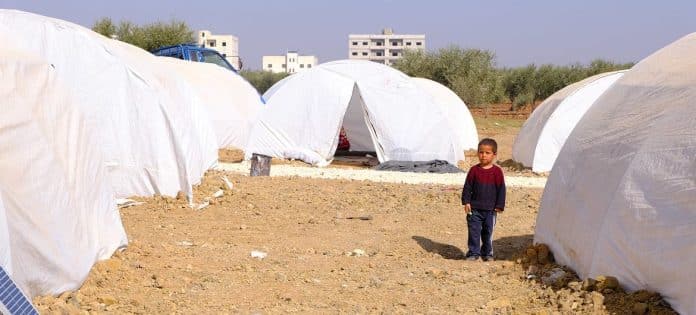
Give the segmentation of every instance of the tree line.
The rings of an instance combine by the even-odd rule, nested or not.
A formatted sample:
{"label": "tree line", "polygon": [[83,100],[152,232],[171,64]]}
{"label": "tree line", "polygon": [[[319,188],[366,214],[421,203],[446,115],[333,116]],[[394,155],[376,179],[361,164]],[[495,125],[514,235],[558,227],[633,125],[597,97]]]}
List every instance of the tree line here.
{"label": "tree line", "polygon": [[597,59],[584,66],[578,63],[565,66],[547,64],[539,66],[532,64],[523,67],[507,68],[496,68],[496,56],[492,51],[479,49],[465,49],[455,46],[451,46],[434,52],[414,51],[405,52],[404,57],[396,62],[394,67],[410,76],[427,78],[438,82],[446,86],[456,93],[467,105],[476,106],[482,106],[488,104],[510,102],[512,111],[528,104],[533,104],[542,101],[557,91],[570,84],[600,73],[631,68],[635,63],[615,63],[607,60]]}
{"label": "tree line", "polygon": [[173,20],[168,23],[157,22],[141,26],[135,24],[129,21],[121,21],[116,24],[109,18],[105,17],[100,19],[93,25],[92,30],[102,35],[135,45],[147,51],[151,51],[160,47],[195,42],[193,32],[184,21]]}

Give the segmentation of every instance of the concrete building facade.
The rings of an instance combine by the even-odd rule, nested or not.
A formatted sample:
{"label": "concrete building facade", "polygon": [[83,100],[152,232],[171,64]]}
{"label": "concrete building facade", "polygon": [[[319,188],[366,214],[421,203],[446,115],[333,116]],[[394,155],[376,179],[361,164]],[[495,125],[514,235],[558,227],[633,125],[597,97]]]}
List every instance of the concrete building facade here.
{"label": "concrete building facade", "polygon": [[265,71],[269,71],[275,73],[289,73],[291,74],[301,72],[310,69],[318,64],[318,58],[315,56],[307,56],[299,55],[297,51],[289,51],[283,56],[262,56],[262,69]]}
{"label": "concrete building facade", "polygon": [[239,42],[237,37],[232,35],[215,35],[207,30],[201,30],[197,32],[197,42],[200,46],[216,50],[234,67],[238,70],[242,68],[241,60],[239,56]]}
{"label": "concrete building facade", "polygon": [[394,62],[403,57],[404,51],[412,49],[420,49],[425,50],[426,44],[424,34],[416,35],[394,34],[392,28],[384,28],[381,34],[350,34],[348,40],[348,45],[349,49],[348,54],[348,59],[367,60],[380,63],[391,66]]}

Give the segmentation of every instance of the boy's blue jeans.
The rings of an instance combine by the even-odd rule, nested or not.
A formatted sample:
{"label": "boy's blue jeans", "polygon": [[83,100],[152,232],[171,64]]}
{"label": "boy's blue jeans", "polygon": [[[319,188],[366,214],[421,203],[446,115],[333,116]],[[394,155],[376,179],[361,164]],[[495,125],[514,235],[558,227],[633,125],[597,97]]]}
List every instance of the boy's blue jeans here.
{"label": "boy's blue jeans", "polygon": [[468,237],[468,251],[466,255],[468,257],[472,256],[477,257],[492,257],[493,255],[492,239],[494,227],[496,223],[496,217],[497,213],[493,210],[472,209],[471,214],[467,215]]}

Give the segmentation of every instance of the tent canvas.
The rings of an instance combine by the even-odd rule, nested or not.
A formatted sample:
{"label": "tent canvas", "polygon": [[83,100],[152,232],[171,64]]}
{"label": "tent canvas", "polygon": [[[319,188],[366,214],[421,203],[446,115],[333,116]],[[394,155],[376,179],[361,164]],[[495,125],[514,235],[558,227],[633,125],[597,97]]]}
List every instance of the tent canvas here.
{"label": "tent canvas", "polygon": [[263,104],[262,98],[253,86],[241,76],[233,72],[213,64],[187,61],[169,57],[158,57],[159,61],[172,68],[193,87],[201,99],[203,107],[208,115],[217,138],[218,148],[225,148],[233,147],[243,149],[248,139],[250,130]]}
{"label": "tent canvas", "polygon": [[613,275],[630,290],[647,289],[661,293],[677,312],[696,315],[696,274],[690,271],[696,263],[696,167],[694,160],[696,154],[696,112],[694,108],[696,97],[696,58],[696,33],[678,40],[638,63],[599,98],[573,130],[560,153],[544,191],[536,226],[535,241],[549,244],[558,262],[571,266],[582,277],[595,277],[599,275]]}
{"label": "tent canvas", "polygon": [[125,57],[113,41],[75,24],[34,14],[11,10],[0,10],[0,36],[6,39],[5,44],[35,54],[54,66],[57,74],[63,82],[69,82],[68,86],[81,109],[88,125],[98,139],[110,181],[118,197],[159,194],[174,195],[180,190],[191,194],[191,188],[201,170],[210,166],[210,151],[215,150],[215,144],[210,148],[189,136],[181,136],[194,123],[180,123],[189,117],[179,117],[187,111],[175,103],[160,90],[161,85],[148,68],[138,68],[138,63]]}
{"label": "tent canvas", "polygon": [[626,70],[595,75],[573,84],[555,93],[542,103],[532,114],[523,125],[513,145],[513,159],[531,168],[535,172],[546,172],[550,171],[566,139],[586,112],[604,92],[614,84],[626,71]]}
{"label": "tent canvas", "polygon": [[93,264],[98,260],[109,258],[113,252],[127,243],[126,237],[111,187],[106,181],[105,167],[94,129],[83,119],[82,110],[59,77],[53,66],[25,51],[17,52],[6,48],[0,51],[0,78],[4,84],[0,85],[0,176],[0,265],[28,297],[44,294],[54,294],[77,289],[87,276]]}
{"label": "tent canvas", "polygon": [[442,106],[448,120],[450,129],[455,134],[455,138],[460,142],[459,146],[465,150],[473,149],[477,150],[479,141],[476,126],[473,117],[464,102],[451,90],[445,86],[435,81],[424,78],[413,78],[414,82],[422,89],[432,96],[436,104]]}
{"label": "tent canvas", "polygon": [[301,159],[311,164],[324,165],[329,163],[336,149],[340,127],[344,127],[351,144],[351,150],[374,150],[381,162],[392,160],[408,161],[445,160],[454,164],[463,157],[463,149],[458,147],[453,135],[446,127],[448,123],[443,110],[434,104],[432,97],[421,89],[407,76],[389,67],[366,61],[338,61],[320,65],[302,73],[295,74],[280,82],[281,87],[271,87],[272,94],[252,131],[247,150],[247,158],[252,152],[276,157]]}

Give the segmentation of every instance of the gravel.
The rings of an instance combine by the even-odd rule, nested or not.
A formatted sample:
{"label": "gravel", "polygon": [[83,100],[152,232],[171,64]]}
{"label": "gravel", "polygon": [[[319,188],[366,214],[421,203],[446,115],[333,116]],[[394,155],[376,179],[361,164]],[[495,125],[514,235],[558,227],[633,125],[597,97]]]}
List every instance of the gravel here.
{"label": "gravel", "polygon": [[[314,178],[331,179],[368,180],[367,181],[412,184],[436,184],[462,186],[466,177],[466,173],[450,174],[424,173],[390,172],[392,171],[379,171],[364,169],[347,169],[307,167],[288,165],[273,165],[270,171],[270,175],[284,177],[294,176]],[[506,176],[505,180],[507,187],[544,188],[547,178],[543,177],[520,177]],[[242,174],[249,175],[250,171],[250,162],[246,161],[240,163],[219,163],[216,169],[226,171]]]}

